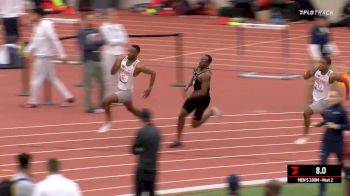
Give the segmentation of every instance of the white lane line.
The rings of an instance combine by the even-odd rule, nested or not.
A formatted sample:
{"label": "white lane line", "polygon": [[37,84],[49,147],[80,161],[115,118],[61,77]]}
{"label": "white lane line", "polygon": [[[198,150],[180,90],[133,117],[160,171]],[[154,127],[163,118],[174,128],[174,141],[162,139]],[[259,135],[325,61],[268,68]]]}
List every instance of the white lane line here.
{"label": "white lane line", "polygon": [[[160,152],[160,154],[170,153],[185,152],[193,152],[197,151],[216,150],[232,149],[245,148],[251,148],[258,147],[277,146],[294,145],[296,145],[292,142],[288,143],[278,143],[266,144],[238,146],[215,147],[207,148],[188,149],[170,150]],[[68,148],[64,149],[52,150],[36,151],[30,153],[32,154],[40,154],[58,152],[70,152],[86,150],[96,150],[103,149],[118,148],[127,146],[131,146],[129,145],[118,145],[114,146],[103,146],[95,147],[75,148]],[[11,153],[13,154],[1,154],[0,157],[14,156],[18,154],[15,153]],[[128,153],[129,154],[121,154],[117,155],[117,157],[130,156],[132,155]],[[321,142],[319,141],[316,141],[312,142],[308,142],[308,144],[317,144]]]}
{"label": "white lane line", "polygon": [[[98,124],[103,123],[103,121],[100,121],[96,122],[82,122],[72,123],[56,124],[36,125],[29,126],[13,127],[6,127],[0,128],[0,130],[4,130],[21,129],[38,128],[49,127],[53,127],[68,126],[81,125]],[[300,114],[303,112],[273,112],[269,113],[254,113],[234,114],[226,114],[222,116],[225,117],[232,117],[251,116],[257,116],[272,115],[276,115],[295,114]],[[139,122],[139,120],[137,119],[127,119],[123,120],[118,120],[112,122],[114,123],[133,122]],[[163,117],[158,118],[154,118],[153,120],[171,120],[179,118],[177,117]],[[192,117],[187,117],[190,118]]]}
{"label": "white lane line", "polygon": [[[135,136],[124,136],[112,137],[108,136],[110,137],[105,137],[81,139],[60,140],[48,141],[42,142],[20,143],[16,143],[4,145],[0,145],[0,148],[5,148],[9,147],[22,146],[35,145],[50,144],[59,143],[76,142],[101,140],[114,139],[119,139],[132,138]],[[234,124],[238,124],[259,123],[279,122],[283,122],[288,121],[286,122],[295,121],[299,121],[303,119],[281,119],[279,120],[269,120],[249,121],[232,121],[213,123],[207,123],[206,126],[211,125],[219,125]],[[156,127],[160,128],[176,127],[178,125],[172,124],[170,125],[165,125],[158,126]],[[121,128],[116,130],[136,130],[140,128],[141,127],[131,127],[129,128]],[[175,135],[175,133],[170,133],[172,134],[165,134],[168,135]],[[204,132],[203,130],[203,133],[210,133],[210,131],[209,131]],[[187,124],[184,126],[191,126],[191,124]],[[258,130],[260,129],[255,129]]]}
{"label": "white lane line", "polygon": [[[93,141],[104,140],[115,139],[119,139],[124,138],[122,139],[130,138],[134,138],[134,136],[128,136],[124,137],[114,137],[94,138],[85,139],[67,140],[50,141],[44,142],[30,143],[20,144],[16,144],[4,145],[0,146],[0,148],[5,147],[26,146],[30,147],[30,145],[39,145],[46,144],[61,143],[74,142]],[[232,140],[255,139],[275,138],[278,137],[294,137],[302,135],[300,134],[289,134],[287,135],[276,135],[266,136],[262,135],[253,137],[237,137],[239,138],[234,137],[230,137],[213,139],[190,140],[185,140],[184,143],[207,142],[221,141]],[[131,146],[128,144],[126,145],[121,145],[118,147],[124,147]],[[165,145],[173,142],[164,142],[161,144]],[[323,133],[315,133],[313,134],[309,134],[312,135],[320,135]],[[177,135],[174,133],[170,134],[164,134],[167,135]],[[227,130],[224,132],[230,131],[232,130]],[[209,131],[205,132],[209,134]],[[260,129],[255,129],[258,130]]]}
{"label": "white lane line", "polygon": [[[218,166],[212,167],[205,167],[195,168],[181,169],[173,170],[159,171],[159,173],[163,173],[182,172],[189,171],[213,169],[230,168],[241,167],[263,165],[279,164],[284,163],[304,162],[320,161],[318,160],[320,159],[307,159],[303,160],[286,160],[282,161],[266,162],[260,163],[262,162],[256,163],[245,164],[233,165]],[[102,179],[115,178],[132,176],[135,174],[123,174],[121,175],[117,175],[105,176],[88,178],[74,179],[74,181],[79,181],[77,182],[83,181],[98,180]],[[330,159],[334,159],[336,158],[332,158]]]}
{"label": "white lane line", "polygon": [[[285,131],[282,129],[289,129],[302,128],[302,126],[291,126],[289,127],[274,127],[256,128],[245,129],[229,130],[219,130],[203,131],[187,132],[183,133],[186,135],[195,134],[201,134],[210,132],[211,133],[233,132],[251,131],[264,130],[278,130]],[[85,160],[89,159],[93,159],[108,158],[115,157],[118,155],[106,155],[104,156],[96,156],[80,157],[76,157],[61,159],[59,160],[66,161]],[[16,164],[12,163],[14,164],[4,164],[0,165],[0,167],[2,167],[15,166]],[[34,161],[33,164],[42,163],[46,163],[46,159],[45,161]],[[174,133],[170,134],[162,134],[165,135],[173,135]],[[73,133],[75,132],[70,132]]]}
{"label": "white lane line", "polygon": [[[309,159],[305,160],[290,160],[267,162],[251,163],[247,164],[231,165],[217,166],[207,167],[189,168],[185,169],[167,170],[163,171],[159,171],[159,173],[168,173],[179,172],[207,170],[210,169],[210,170],[226,168],[232,168],[239,167],[267,165],[285,163],[300,162],[313,161],[317,161],[320,159]],[[135,175],[133,174],[120,174],[122,175],[117,175],[103,176],[87,178],[76,179],[73,181],[79,181],[77,182],[84,181],[97,180],[102,179],[115,178],[131,176]]]}
{"label": "white lane line", "polygon": [[[311,153],[318,152],[321,150],[309,150],[305,151],[288,151],[272,153],[268,153],[250,154],[235,155],[227,156],[215,156],[200,158],[180,159],[161,161],[158,162],[163,164],[168,163],[194,161],[212,160],[217,159],[239,158],[249,157],[277,155],[293,154],[304,153]],[[100,169],[107,168],[112,168],[130,166],[134,166],[137,164],[133,163],[128,163],[130,164],[123,164],[103,165],[91,167],[84,167],[65,169],[61,171],[63,172],[79,171],[84,170]],[[48,172],[46,171],[42,171],[38,172],[33,172],[32,174],[34,175],[41,174],[45,174]],[[4,177],[6,176],[0,176],[0,178]]]}

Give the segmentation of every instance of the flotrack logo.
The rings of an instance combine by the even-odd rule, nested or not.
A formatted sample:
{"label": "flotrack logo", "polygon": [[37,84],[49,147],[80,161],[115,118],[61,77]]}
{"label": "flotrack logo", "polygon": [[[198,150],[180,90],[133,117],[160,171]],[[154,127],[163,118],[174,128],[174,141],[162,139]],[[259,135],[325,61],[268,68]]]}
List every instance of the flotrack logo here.
{"label": "flotrack logo", "polygon": [[329,15],[327,16],[332,15],[334,14],[334,11],[332,10],[299,10],[299,14],[302,15],[319,15],[321,16],[322,15],[324,16]]}

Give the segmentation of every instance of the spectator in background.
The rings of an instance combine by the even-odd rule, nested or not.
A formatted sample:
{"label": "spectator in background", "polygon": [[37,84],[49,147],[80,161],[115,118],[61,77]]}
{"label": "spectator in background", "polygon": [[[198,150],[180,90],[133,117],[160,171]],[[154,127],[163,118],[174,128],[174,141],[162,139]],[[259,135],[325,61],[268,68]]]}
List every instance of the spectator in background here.
{"label": "spectator in background", "polygon": [[265,196],[281,196],[282,190],[282,184],[277,180],[270,180],[265,186]]}
{"label": "spectator in background", "polygon": [[[79,46],[82,51],[83,56],[84,72],[84,81],[85,87],[84,102],[85,112],[89,113],[93,113],[104,112],[101,108],[105,92],[104,73],[103,68],[101,64],[101,55],[100,55],[103,44],[104,46],[104,41],[100,33],[97,28],[95,28],[93,23],[94,15],[91,13],[86,13],[81,15],[81,20],[84,27],[79,31],[78,36]],[[91,102],[92,84],[93,79],[96,79],[98,83],[100,92],[99,91],[98,106],[95,108]]]}
{"label": "spectator in background", "polygon": [[269,23],[271,18],[271,0],[256,0],[255,3],[256,12],[255,13],[255,19],[260,22],[265,23]]}
{"label": "spectator in background", "polygon": [[216,13],[215,3],[211,0],[198,0],[192,4],[190,9],[187,13],[187,15],[215,15]]}
{"label": "spectator in background", "polygon": [[10,180],[14,182],[14,189],[11,190],[14,190],[13,196],[31,196],[32,193],[34,188],[34,184],[31,179],[31,173],[30,175],[31,165],[31,161],[32,157],[30,154],[24,153],[20,153],[22,154],[17,155],[18,173]]}
{"label": "spectator in background", "polygon": [[135,192],[136,196],[141,196],[143,192],[149,192],[150,196],[155,196],[155,184],[157,172],[157,166],[158,154],[160,143],[161,137],[160,132],[151,122],[151,112],[147,109],[142,109],[140,112],[140,118],[144,125],[138,132],[135,140],[132,146],[132,153],[139,156],[139,158],[135,178]]}
{"label": "spectator in background", "polygon": [[35,187],[34,192],[32,196],[80,196],[82,195],[78,185],[76,183],[59,173],[60,169],[60,164],[58,160],[56,159],[49,159],[47,163],[49,174],[44,180],[38,183]]}
{"label": "spectator in background", "polygon": [[52,84],[59,92],[65,99],[61,106],[65,107],[69,106],[75,101],[73,96],[59,79],[56,75],[53,63],[51,62],[54,51],[54,46],[58,52],[61,59],[63,60],[67,57],[55,31],[53,22],[48,20],[44,20],[45,13],[43,9],[37,8],[32,11],[32,21],[34,25],[32,36],[29,44],[25,49],[25,56],[28,60],[31,52],[35,57],[33,73],[31,79],[31,85],[30,96],[27,104],[24,105],[25,108],[34,108],[38,106],[38,101],[39,91],[44,79],[48,78]]}
{"label": "spectator in background", "polygon": [[173,9],[178,15],[183,15],[187,14],[190,9],[191,9],[191,4],[187,1],[189,0],[169,0],[165,3],[169,5],[166,7],[169,7]]}
{"label": "spectator in background", "polygon": [[254,0],[231,0],[229,1],[231,5],[232,6],[227,7],[223,7],[219,9],[219,15],[224,17],[239,18],[245,18],[254,19],[255,17],[253,10],[253,6]]}
{"label": "spectator in background", "polygon": [[165,10],[171,10],[171,12],[177,15],[185,15],[191,8],[190,3],[186,0],[152,0],[149,6],[146,6],[149,8],[156,9],[159,14],[164,15],[167,11]]}
{"label": "spectator in background", "polygon": [[229,196],[238,196],[239,194],[238,195],[239,189],[239,184],[240,180],[238,176],[234,175],[230,175],[227,180],[228,182],[228,188]]}
{"label": "spectator in background", "polygon": [[117,84],[118,78],[111,75],[111,70],[118,57],[123,58],[121,55],[125,54],[124,46],[128,43],[128,35],[123,25],[113,21],[117,18],[116,10],[110,8],[107,12],[107,18],[105,22],[100,26],[100,31],[106,43],[104,46],[103,55],[103,63],[105,83],[105,96],[111,95],[116,92],[117,88]]}
{"label": "spectator in background", "polygon": [[14,40],[14,43],[17,43],[20,37],[20,29],[19,31],[20,23],[20,16],[24,14],[24,1],[22,0],[3,0],[1,1],[0,12],[0,16],[1,14],[4,29],[5,37],[5,41],[6,43],[10,43],[11,37],[13,37],[12,40]]}
{"label": "spectator in background", "polygon": [[330,31],[328,27],[328,22],[326,17],[324,16],[317,16],[316,20],[316,24],[311,28],[310,36],[309,51],[311,59],[313,62],[313,64],[318,64],[318,63],[322,56],[333,55],[337,55],[339,51],[338,50],[335,44],[332,42],[331,37]]}
{"label": "spectator in background", "polygon": [[336,21],[333,22],[329,24],[330,29],[331,28],[336,27],[349,27],[350,29],[350,0],[348,0],[345,5],[343,9],[343,10],[341,18]]}
{"label": "spectator in background", "polygon": [[[330,154],[333,153],[336,155],[339,164],[343,165],[344,145],[344,130],[350,130],[350,126],[349,126],[347,113],[346,109],[342,106],[341,102],[342,100],[338,91],[333,90],[328,93],[328,100],[329,107],[325,110],[324,115],[324,119],[321,123],[312,124],[317,127],[325,126],[326,131],[324,133],[321,148],[321,157],[320,165],[327,165],[327,160]],[[320,183],[320,191],[319,196],[326,196],[326,188],[324,183]],[[344,170],[346,174],[349,170]]]}

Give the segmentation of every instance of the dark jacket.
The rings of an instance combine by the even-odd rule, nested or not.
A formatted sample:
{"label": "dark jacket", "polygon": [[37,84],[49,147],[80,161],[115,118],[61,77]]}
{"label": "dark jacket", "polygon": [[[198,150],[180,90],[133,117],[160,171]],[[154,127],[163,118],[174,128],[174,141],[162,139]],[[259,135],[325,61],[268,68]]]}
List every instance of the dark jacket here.
{"label": "dark jacket", "polygon": [[160,144],[161,136],[160,137],[160,132],[154,125],[150,124],[148,124],[139,130],[137,134],[136,138],[132,147],[132,153],[135,155],[139,155],[138,168],[142,169],[151,170],[157,170],[157,166],[158,152]]}
{"label": "dark jacket", "polygon": [[345,130],[349,130],[350,128],[348,121],[347,113],[345,109],[343,108],[341,104],[337,104],[331,106],[325,110],[324,115],[324,121],[318,125],[321,126],[326,125],[328,122],[332,122],[338,125],[340,125],[340,128],[335,130],[335,129],[326,128],[326,130],[323,137],[323,145],[327,145],[327,146],[332,149],[328,149],[333,152],[338,152],[343,150],[344,144],[344,136],[343,131]]}
{"label": "dark jacket", "polygon": [[[100,52],[101,52],[101,48],[104,44],[104,39],[103,41],[102,36],[97,29],[91,28],[84,28],[86,29],[81,29],[78,34],[78,36],[79,46],[83,56],[83,60],[84,62],[88,60],[95,61],[101,61]],[[88,38],[92,36],[97,36],[101,38],[101,39],[96,41],[92,41],[92,40]]]}
{"label": "dark jacket", "polygon": [[311,37],[310,44],[324,45],[328,43],[329,41],[329,29],[326,27],[323,28],[316,25],[312,27],[311,32]]}

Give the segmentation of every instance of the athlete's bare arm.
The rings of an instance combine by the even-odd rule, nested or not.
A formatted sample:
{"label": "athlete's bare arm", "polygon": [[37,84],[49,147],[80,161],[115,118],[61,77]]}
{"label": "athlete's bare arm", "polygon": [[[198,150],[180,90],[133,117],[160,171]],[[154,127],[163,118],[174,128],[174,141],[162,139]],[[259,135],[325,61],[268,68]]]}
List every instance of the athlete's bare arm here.
{"label": "athlete's bare arm", "polygon": [[121,58],[117,58],[111,70],[111,75],[115,75],[120,68],[122,60]]}
{"label": "athlete's bare arm", "polygon": [[[189,87],[191,87],[193,84],[193,78],[194,80],[193,75],[191,79],[189,82],[186,86],[184,90],[186,93],[188,91]],[[196,70],[196,68],[194,68],[193,72],[197,71]]]}
{"label": "athlete's bare arm", "polygon": [[315,67],[314,68],[307,71],[306,72],[304,75],[304,79],[307,80],[311,78],[315,75],[316,71],[320,68],[317,66]]}
{"label": "athlete's bare arm", "polygon": [[189,98],[197,98],[205,96],[208,91],[210,87],[211,74],[212,73],[209,72],[201,74],[200,79],[202,84],[201,85],[201,89],[193,92]]}
{"label": "athlete's bare arm", "polygon": [[145,66],[139,63],[138,62],[136,69],[135,68],[135,72],[134,76],[136,76],[140,73],[144,73],[145,74],[150,75],[150,79],[148,89],[145,90],[143,97],[146,98],[149,96],[152,90],[156,77],[156,72],[153,70],[152,70]]}

